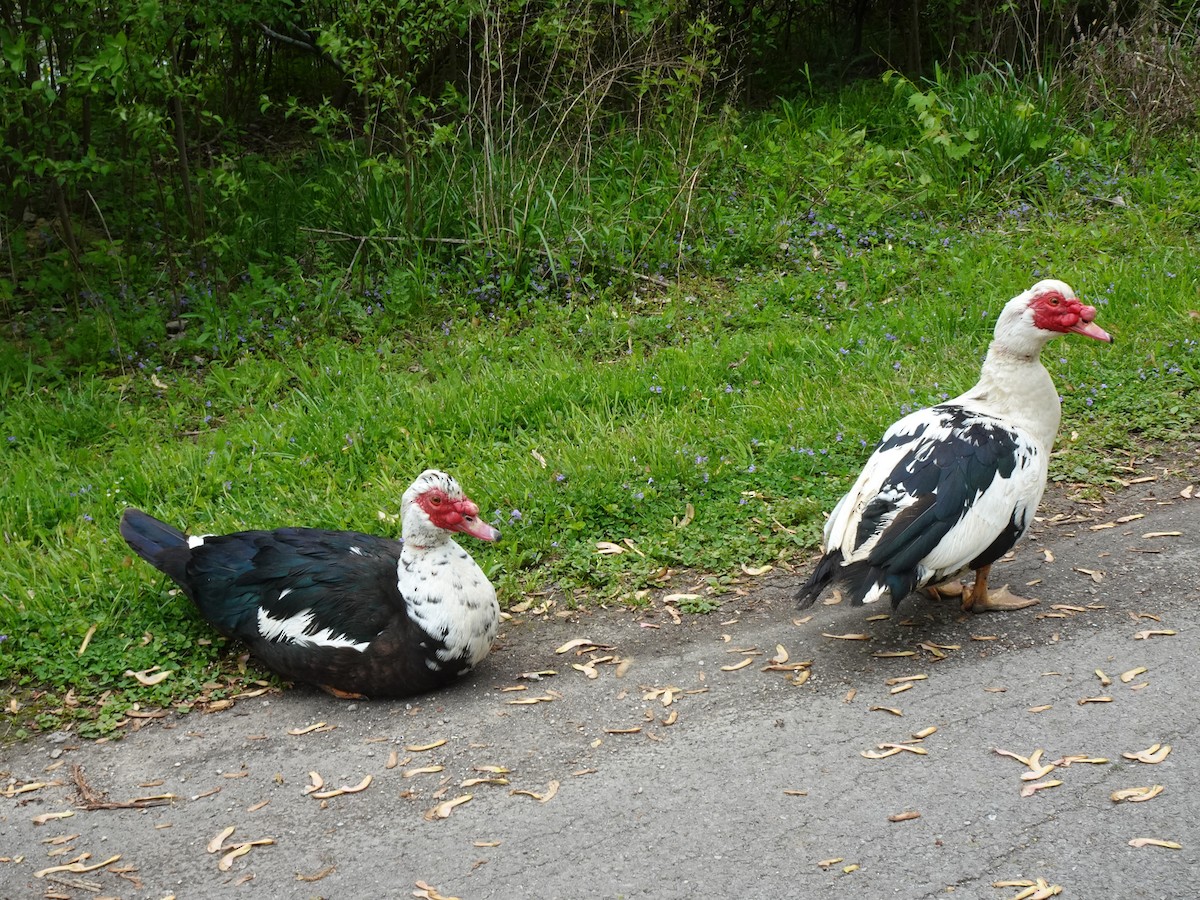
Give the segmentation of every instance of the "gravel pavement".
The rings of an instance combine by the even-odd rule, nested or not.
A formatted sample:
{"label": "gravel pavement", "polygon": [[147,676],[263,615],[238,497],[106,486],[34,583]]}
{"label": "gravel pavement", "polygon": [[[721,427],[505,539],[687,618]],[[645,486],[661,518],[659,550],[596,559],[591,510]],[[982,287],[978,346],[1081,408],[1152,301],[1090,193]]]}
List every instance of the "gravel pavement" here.
{"label": "gravel pavement", "polygon": [[[819,604],[801,616],[790,601],[800,575],[776,572],[738,584],[715,614],[675,617],[659,597],[643,610],[526,611],[506,624],[496,650],[472,677],[447,691],[405,702],[344,702],[304,688],[239,700],[229,711],[154,719],[119,740],[96,743],[65,735],[38,738],[0,750],[0,898],[24,898],[516,898],[998,898],[1062,895],[1081,900],[1196,898],[1200,885],[1200,456],[1142,462],[1121,492],[1087,502],[1053,486],[1034,532],[992,578],[1043,602],[1020,612],[963,617],[952,604],[909,598],[897,611]],[[142,809],[105,807],[165,793],[174,798]],[[116,860],[89,872],[54,870],[87,853],[83,867]],[[1133,787],[1150,789],[1120,803],[1110,795]],[[1131,846],[1139,837],[1175,844]]]}

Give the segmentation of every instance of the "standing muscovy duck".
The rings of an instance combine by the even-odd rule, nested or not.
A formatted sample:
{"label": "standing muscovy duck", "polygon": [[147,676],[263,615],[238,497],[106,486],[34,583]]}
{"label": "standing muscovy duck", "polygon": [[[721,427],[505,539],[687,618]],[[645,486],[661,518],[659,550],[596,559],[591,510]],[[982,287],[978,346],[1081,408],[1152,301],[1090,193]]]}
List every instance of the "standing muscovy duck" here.
{"label": "standing muscovy duck", "polygon": [[258,661],[283,678],[315,684],[340,697],[395,697],[420,693],[446,685],[481,661],[490,650],[498,629],[499,609],[494,588],[472,557],[450,537],[458,531],[486,541],[497,540],[500,532],[480,519],[478,509],[449,474],[427,469],[405,491],[401,505],[402,541],[352,532],[299,528],[242,532],[221,536],[190,536],[134,508],[125,509],[120,526],[121,535],[138,555],[173,579],[221,634],[244,641]]}
{"label": "standing muscovy duck", "polygon": [[[830,584],[843,589],[854,606],[890,596],[893,608],[914,589],[951,595],[963,593],[963,611],[1020,609],[1036,603],[1001,589],[988,593],[989,568],[1018,542],[1031,523],[1047,482],[1049,454],[1061,420],[1059,396],[1039,356],[1044,345],[1058,335],[1073,333],[1111,343],[1112,337],[1094,323],[1096,308],[1082,304],[1067,283],[1045,279],[1008,302],[999,317],[977,385],[953,400],[909,414],[889,427],[851,490],[837,503],[824,527],[823,556],[797,597],[801,608],[809,607]],[[976,581],[969,592],[949,580],[971,568]]]}

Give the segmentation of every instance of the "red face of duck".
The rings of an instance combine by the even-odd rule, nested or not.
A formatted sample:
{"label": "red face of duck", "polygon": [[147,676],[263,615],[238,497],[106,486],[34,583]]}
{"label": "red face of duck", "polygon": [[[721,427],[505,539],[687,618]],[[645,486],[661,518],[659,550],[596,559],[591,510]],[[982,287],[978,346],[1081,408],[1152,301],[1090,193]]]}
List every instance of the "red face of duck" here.
{"label": "red face of duck", "polygon": [[1113,337],[1093,322],[1097,313],[1094,307],[1081,303],[1077,297],[1054,290],[1050,290],[1036,296],[1030,304],[1034,314],[1034,324],[1041,329],[1062,333],[1076,333],[1095,339],[1112,343]]}
{"label": "red face of duck", "polygon": [[415,501],[424,511],[433,525],[449,531],[466,533],[485,541],[494,541],[499,538],[500,532],[480,518],[478,506],[467,497],[453,498],[440,488],[435,487],[419,495]]}

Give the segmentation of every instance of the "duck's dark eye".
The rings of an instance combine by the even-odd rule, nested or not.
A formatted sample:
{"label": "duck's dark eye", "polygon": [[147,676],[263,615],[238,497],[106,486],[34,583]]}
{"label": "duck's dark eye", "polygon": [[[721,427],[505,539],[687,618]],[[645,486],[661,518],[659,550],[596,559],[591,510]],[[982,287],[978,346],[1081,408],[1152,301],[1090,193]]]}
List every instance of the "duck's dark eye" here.
{"label": "duck's dark eye", "polygon": [[437,495],[430,498],[431,504],[436,505],[440,505],[442,502],[442,497]]}
{"label": "duck's dark eye", "polygon": [[1050,304],[1057,307],[1060,303],[1060,297],[1054,296],[1050,298]]}

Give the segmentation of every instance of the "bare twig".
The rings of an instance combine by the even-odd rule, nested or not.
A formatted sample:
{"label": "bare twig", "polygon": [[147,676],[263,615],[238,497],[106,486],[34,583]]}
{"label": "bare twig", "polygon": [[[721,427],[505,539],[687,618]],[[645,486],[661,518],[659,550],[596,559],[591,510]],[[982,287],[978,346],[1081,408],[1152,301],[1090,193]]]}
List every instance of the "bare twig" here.
{"label": "bare twig", "polygon": [[165,795],[141,798],[122,802],[106,800],[104,792],[98,791],[87,782],[82,767],[74,763],[71,768],[71,776],[76,786],[81,801],[80,808],[87,810],[141,809],[165,805],[174,799],[173,795]]}

